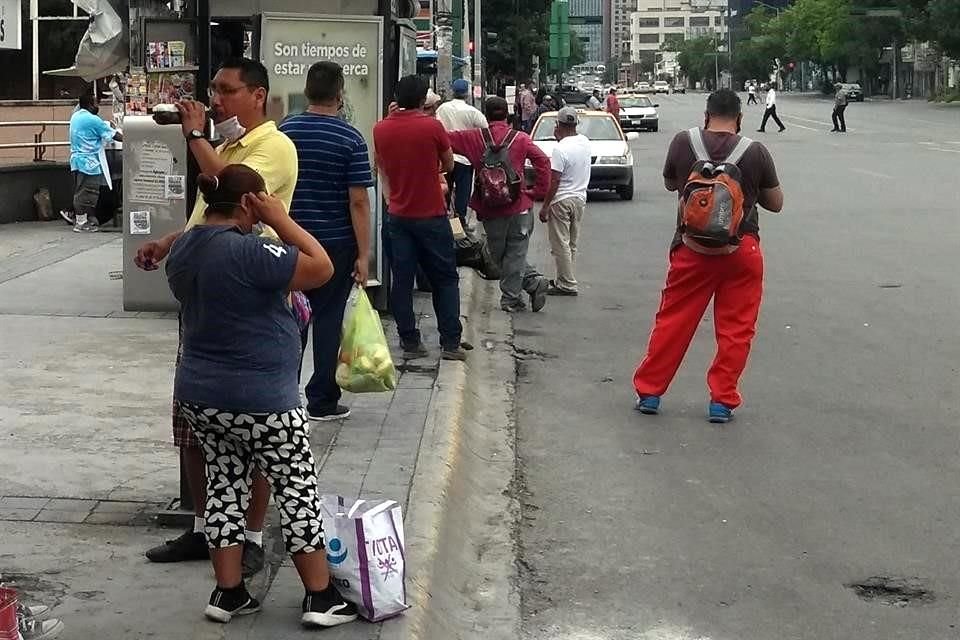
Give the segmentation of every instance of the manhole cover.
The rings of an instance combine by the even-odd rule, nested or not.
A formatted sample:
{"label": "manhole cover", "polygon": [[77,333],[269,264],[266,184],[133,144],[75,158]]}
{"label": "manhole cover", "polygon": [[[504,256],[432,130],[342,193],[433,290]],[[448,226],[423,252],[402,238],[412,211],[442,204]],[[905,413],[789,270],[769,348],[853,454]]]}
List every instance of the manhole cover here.
{"label": "manhole cover", "polygon": [[888,606],[902,607],[929,603],[935,599],[933,593],[926,589],[917,578],[900,578],[885,576],[874,576],[865,580],[845,585],[856,593],[862,600]]}

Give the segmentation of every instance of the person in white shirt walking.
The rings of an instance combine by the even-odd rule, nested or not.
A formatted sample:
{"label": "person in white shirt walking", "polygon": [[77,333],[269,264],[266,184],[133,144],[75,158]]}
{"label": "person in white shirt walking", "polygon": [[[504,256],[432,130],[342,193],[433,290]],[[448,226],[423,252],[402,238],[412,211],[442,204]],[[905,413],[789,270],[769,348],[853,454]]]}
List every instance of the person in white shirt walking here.
{"label": "person in white shirt walking", "polygon": [[783,132],[786,128],[777,115],[776,104],[776,92],[773,85],[769,85],[766,97],[766,107],[762,121],[758,132],[765,132],[765,125],[771,116],[779,127],[779,132]]}
{"label": "person in white shirt walking", "polygon": [[564,107],[558,113],[554,135],[558,142],[552,153],[551,164],[551,184],[539,215],[541,221],[547,223],[551,250],[556,262],[557,278],[549,283],[548,295],[563,296],[578,296],[578,283],[574,271],[581,225],[587,198],[587,190],[590,179],[591,153],[590,142],[587,137],[577,132],[578,116],[574,107]]}
{"label": "person in white shirt walking", "polygon": [[[466,102],[470,89],[470,83],[464,79],[457,79],[451,85],[453,99],[442,104],[437,110],[436,116],[448,132],[478,129],[487,129],[488,123],[482,112]],[[452,199],[453,207],[464,228],[468,228],[467,219],[467,210],[472,191],[474,179],[474,171],[470,162],[465,156],[454,154],[454,169],[446,176],[449,187],[448,202]]]}

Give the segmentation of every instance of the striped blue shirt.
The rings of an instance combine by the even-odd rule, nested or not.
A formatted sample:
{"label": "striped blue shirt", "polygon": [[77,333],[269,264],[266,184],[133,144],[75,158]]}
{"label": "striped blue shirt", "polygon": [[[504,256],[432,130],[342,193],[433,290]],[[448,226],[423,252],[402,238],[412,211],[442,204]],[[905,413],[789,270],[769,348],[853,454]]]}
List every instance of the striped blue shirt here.
{"label": "striped blue shirt", "polygon": [[293,141],[297,150],[299,165],[298,177],[290,211],[291,217],[324,244],[356,243],[349,208],[349,187],[372,187],[373,181],[366,141],[356,128],[337,117],[306,112],[288,117],[278,128]]}

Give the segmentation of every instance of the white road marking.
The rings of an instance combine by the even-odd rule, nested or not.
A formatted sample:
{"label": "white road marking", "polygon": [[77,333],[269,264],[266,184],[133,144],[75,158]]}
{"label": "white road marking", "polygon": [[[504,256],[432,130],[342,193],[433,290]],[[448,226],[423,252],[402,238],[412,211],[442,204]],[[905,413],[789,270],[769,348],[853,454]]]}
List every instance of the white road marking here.
{"label": "white road marking", "polygon": [[850,168],[854,172],[859,173],[873,177],[885,179],[893,179],[893,176],[888,175],[882,173],[860,168]]}
{"label": "white road marking", "polygon": [[960,153],[960,149],[950,149],[933,146],[929,147],[927,147],[931,150],[953,153]]}
{"label": "white road marking", "polygon": [[785,119],[793,119],[820,125],[832,127],[832,123],[805,118],[795,115],[790,114],[781,116],[781,117]]}

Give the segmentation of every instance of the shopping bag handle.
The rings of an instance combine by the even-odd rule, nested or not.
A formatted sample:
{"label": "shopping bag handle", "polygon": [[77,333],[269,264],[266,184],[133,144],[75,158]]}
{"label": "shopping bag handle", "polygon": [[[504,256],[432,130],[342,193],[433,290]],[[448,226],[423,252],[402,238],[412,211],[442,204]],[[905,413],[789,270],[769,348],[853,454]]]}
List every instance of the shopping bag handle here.
{"label": "shopping bag handle", "polygon": [[366,500],[357,500],[354,504],[349,510],[346,515],[347,518],[352,518],[359,507],[366,503]]}
{"label": "shopping bag handle", "polygon": [[398,505],[397,501],[391,500],[387,500],[372,509],[363,515],[370,516],[374,516]]}

